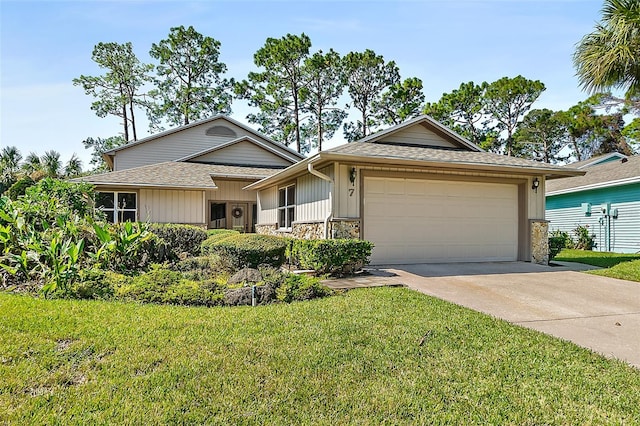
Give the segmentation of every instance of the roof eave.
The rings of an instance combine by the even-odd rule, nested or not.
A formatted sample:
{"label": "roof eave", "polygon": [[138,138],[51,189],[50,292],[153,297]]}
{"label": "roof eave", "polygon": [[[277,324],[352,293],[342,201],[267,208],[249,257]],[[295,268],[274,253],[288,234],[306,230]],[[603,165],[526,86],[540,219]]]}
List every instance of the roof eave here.
{"label": "roof eave", "polygon": [[601,182],[594,184],[578,186],[563,189],[554,191],[547,192],[545,195],[550,196],[560,195],[577,192],[599,189],[630,184],[636,183],[640,183],[640,176],[635,177],[605,182]]}
{"label": "roof eave", "polygon": [[165,184],[143,183],[138,183],[108,182],[104,182],[86,181],[86,180],[82,182],[85,182],[91,184],[97,187],[121,187],[134,188],[157,189],[173,189],[196,190],[205,190],[218,189],[218,187],[214,184],[210,186],[196,185],[183,185]]}

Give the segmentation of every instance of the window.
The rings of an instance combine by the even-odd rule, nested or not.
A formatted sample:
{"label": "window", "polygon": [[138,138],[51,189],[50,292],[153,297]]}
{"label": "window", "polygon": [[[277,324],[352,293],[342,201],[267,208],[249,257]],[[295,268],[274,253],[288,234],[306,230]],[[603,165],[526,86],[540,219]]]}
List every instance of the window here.
{"label": "window", "polygon": [[291,229],[292,223],[295,219],[295,185],[290,185],[279,189],[278,210],[278,215],[279,219],[278,222],[279,228],[286,229]]}
{"label": "window", "polygon": [[217,136],[235,138],[237,137],[236,133],[231,129],[227,127],[223,126],[214,126],[206,130],[205,134],[209,136]]}
{"label": "window", "polygon": [[96,197],[96,208],[104,212],[108,221],[113,223],[137,220],[137,194],[130,192],[97,192]]}
{"label": "window", "polygon": [[226,228],[226,203],[211,203],[210,208],[210,227],[214,229],[222,229]]}

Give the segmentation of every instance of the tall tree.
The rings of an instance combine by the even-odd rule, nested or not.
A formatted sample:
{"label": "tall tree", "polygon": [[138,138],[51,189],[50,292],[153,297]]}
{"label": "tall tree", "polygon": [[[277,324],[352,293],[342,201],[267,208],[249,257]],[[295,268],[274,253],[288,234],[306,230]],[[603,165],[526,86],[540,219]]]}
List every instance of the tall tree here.
{"label": "tall tree", "polygon": [[74,177],[79,176],[82,172],[82,162],[75,153],[74,153],[70,159],[69,159],[64,168],[64,177]]}
{"label": "tall tree", "polygon": [[92,149],[90,165],[94,165],[93,172],[109,171],[109,167],[104,160],[102,154],[105,152],[123,145],[127,143],[121,136],[113,136],[106,138],[95,138],[89,137],[82,142],[86,150],[87,149]]}
{"label": "tall tree", "polygon": [[176,126],[188,124],[192,121],[219,114],[229,114],[231,110],[232,96],[230,91],[233,81],[222,78],[227,69],[226,65],[219,61],[220,42],[210,37],[203,36],[191,26],[187,27],[182,26],[171,28],[167,39],[162,40],[157,44],[153,43],[149,54],[160,62],[156,69],[157,76],[154,80],[157,87],[151,94],[160,101],[149,113],[152,129],[161,129],[160,124],[163,119]]}
{"label": "tall tree", "polygon": [[110,114],[119,117],[123,120],[123,134],[126,141],[130,140],[129,128],[131,128],[133,140],[137,140],[137,135],[135,115],[135,108],[139,106],[146,107],[145,95],[139,92],[145,83],[149,81],[148,72],[152,69],[151,65],[141,63],[134,54],[131,43],[120,44],[116,43],[98,43],[94,48],[92,55],[93,61],[97,63],[99,67],[107,70],[105,74],[100,76],[88,76],[82,75],[78,78],[73,79],[73,84],[82,86],[86,94],[96,98],[91,107],[99,117],[105,117]]}
{"label": "tall tree", "polygon": [[54,178],[59,177],[63,174],[62,162],[60,159],[60,153],[54,150],[49,150],[44,153],[41,158],[41,163],[46,176]]}
{"label": "tall tree", "polygon": [[393,125],[399,124],[406,120],[420,115],[424,105],[425,97],[423,91],[423,83],[419,78],[413,77],[391,85],[382,95],[380,101],[374,102],[373,108],[376,112],[376,119],[384,124]]}
{"label": "tall tree", "polygon": [[522,154],[522,156],[546,163],[555,163],[566,160],[566,157],[560,156],[560,152],[566,144],[567,133],[565,123],[561,116],[553,111],[548,109],[536,109],[529,112],[524,118],[514,135],[515,146]]}
{"label": "tall tree", "polygon": [[302,74],[306,82],[301,89],[302,110],[309,114],[309,120],[301,126],[302,138],[309,141],[304,146],[311,148],[317,146],[318,151],[322,151],[322,145],[324,141],[330,139],[341,125],[347,114],[343,109],[337,107],[338,98],[342,95],[345,84],[345,80],[340,55],[332,49],[325,54],[321,51],[315,53],[305,59]]}
{"label": "tall tree", "polygon": [[514,78],[504,77],[488,85],[485,92],[484,99],[486,112],[494,119],[499,129],[506,132],[507,136],[504,142],[503,153],[509,156],[513,155],[513,135],[520,121],[530,108],[532,104],[540,95],[545,89],[544,84],[538,80],[529,80],[519,75]]}
{"label": "tall tree", "polygon": [[635,118],[623,128],[622,133],[626,140],[632,150],[637,154],[640,149],[640,118]]}
{"label": "tall tree", "polygon": [[488,125],[488,120],[485,112],[484,93],[488,85],[486,82],[479,84],[472,82],[462,83],[459,88],[454,90],[450,93],[444,93],[441,98],[437,103],[430,103],[425,106],[424,113],[429,115],[443,123],[471,141],[476,144],[483,145],[487,140],[487,136],[492,130]]}
{"label": "tall tree", "polygon": [[618,101],[628,104],[640,112],[640,62],[638,58],[640,50],[640,2],[636,0],[605,0],[602,12],[602,20],[596,26],[593,32],[584,36],[577,46],[573,58],[579,80],[582,87],[592,92],[620,89],[625,91],[625,98]]}
{"label": "tall tree", "polygon": [[350,52],[343,58],[344,66],[347,77],[347,89],[351,99],[351,105],[359,111],[361,118],[355,122],[345,124],[344,133],[347,140],[352,141],[367,136],[380,124],[379,120],[375,117],[374,106],[381,101],[383,93],[388,89],[400,81],[399,70],[394,61],[386,62],[382,56],[377,54],[373,51],[368,49],[364,52]]}
{"label": "tall tree", "polygon": [[273,38],[268,38],[263,46],[254,55],[254,61],[255,65],[264,69],[260,72],[250,72],[247,79],[236,85],[235,90],[239,97],[247,99],[250,105],[260,109],[259,114],[251,114],[247,117],[250,122],[261,125],[260,130],[270,135],[275,139],[288,145],[295,142],[298,153],[303,151],[301,130],[302,124],[302,111],[301,92],[306,86],[307,80],[304,74],[304,63],[308,56],[312,41],[303,32],[300,36],[289,34],[279,39]]}
{"label": "tall tree", "polygon": [[20,168],[20,163],[23,157],[17,147],[13,146],[5,146],[0,152],[0,194],[10,187],[16,180],[16,175]]}
{"label": "tall tree", "polygon": [[26,174],[30,175],[34,173],[38,172],[42,170],[42,164],[40,158],[38,154],[34,152],[30,152],[25,158],[22,164],[22,168]]}

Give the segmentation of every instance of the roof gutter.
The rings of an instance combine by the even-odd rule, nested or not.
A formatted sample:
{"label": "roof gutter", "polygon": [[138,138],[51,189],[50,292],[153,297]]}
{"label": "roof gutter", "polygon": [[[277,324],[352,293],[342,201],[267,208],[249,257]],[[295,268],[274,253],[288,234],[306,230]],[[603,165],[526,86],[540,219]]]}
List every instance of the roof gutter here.
{"label": "roof gutter", "polygon": [[328,195],[329,201],[329,210],[325,218],[324,223],[324,235],[325,239],[329,239],[329,223],[333,217],[333,200],[334,184],[334,180],[328,176],[314,169],[313,161],[310,161],[307,166],[309,173],[319,178],[328,182],[330,186]]}

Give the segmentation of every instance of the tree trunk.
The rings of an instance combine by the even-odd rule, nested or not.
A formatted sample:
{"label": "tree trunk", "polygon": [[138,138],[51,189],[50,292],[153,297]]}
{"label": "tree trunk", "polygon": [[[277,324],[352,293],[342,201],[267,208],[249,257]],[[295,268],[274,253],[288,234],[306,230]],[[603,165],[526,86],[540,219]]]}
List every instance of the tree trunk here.
{"label": "tree trunk", "polygon": [[322,127],[322,108],[320,104],[319,103],[317,112],[318,114],[318,152],[322,151],[323,134]]}
{"label": "tree trunk", "polygon": [[574,147],[574,150],[576,154],[577,161],[581,161],[582,160],[580,151],[578,146],[577,139],[578,138],[572,137],[571,140]]}
{"label": "tree trunk", "polygon": [[293,99],[294,97],[294,112],[295,126],[295,130],[297,149],[298,153],[301,153],[300,129],[298,103],[297,88],[295,85],[293,89],[294,94]]}
{"label": "tree trunk", "polygon": [[131,97],[129,106],[131,117],[130,121],[131,121],[133,136],[133,141],[137,141],[136,123],[135,122],[134,109],[133,100]]}

